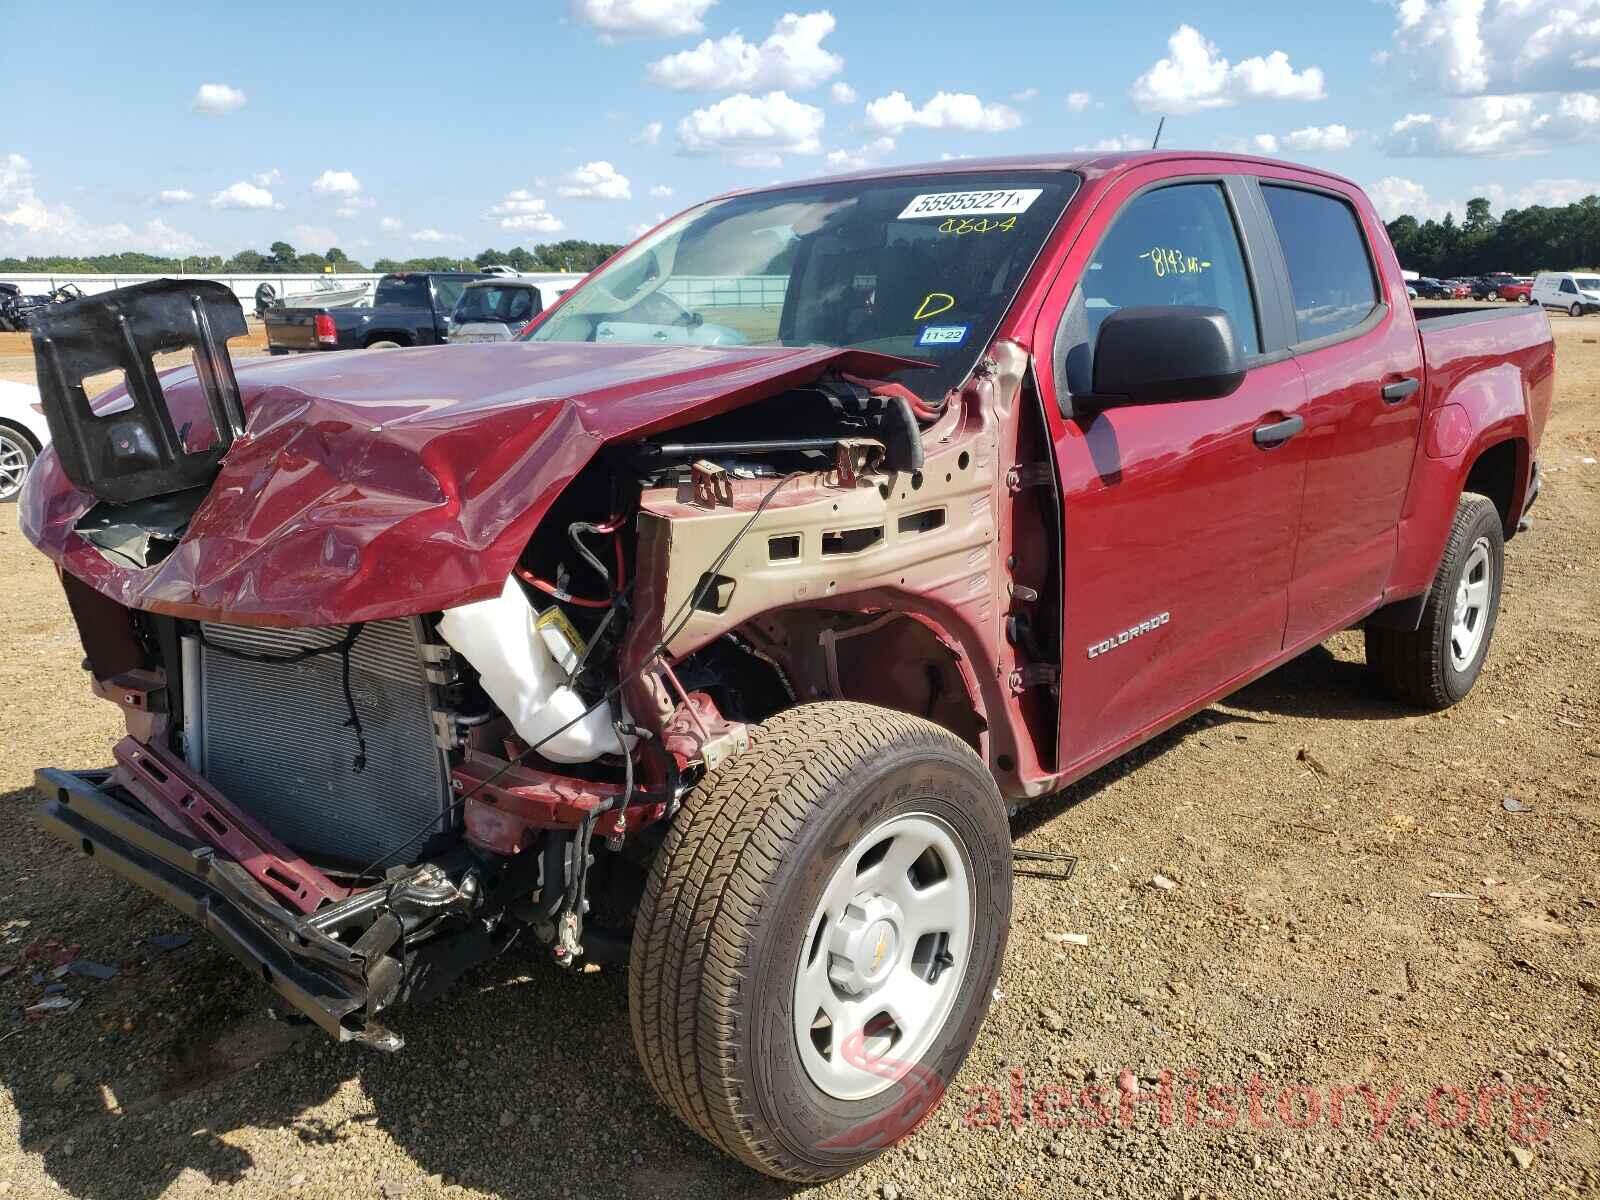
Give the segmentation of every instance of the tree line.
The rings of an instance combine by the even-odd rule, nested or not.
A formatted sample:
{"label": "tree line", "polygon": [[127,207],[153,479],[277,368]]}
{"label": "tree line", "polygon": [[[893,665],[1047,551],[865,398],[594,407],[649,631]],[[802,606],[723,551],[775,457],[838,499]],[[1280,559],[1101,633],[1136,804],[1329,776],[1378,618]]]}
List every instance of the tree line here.
{"label": "tree line", "polygon": [[1600,264],[1600,197],[1592,195],[1562,207],[1533,206],[1522,209],[1506,209],[1497,219],[1490,211],[1490,200],[1478,196],[1467,202],[1464,218],[1458,225],[1452,211],[1439,220],[1420,221],[1407,213],[1386,224],[1402,267],[1430,277],[1471,277],[1496,270],[1531,276],[1541,270],[1570,270]]}
{"label": "tree line", "polygon": [[[83,256],[59,255],[0,259],[0,271],[19,273],[179,274],[362,273],[370,270],[336,246],[323,253],[303,253],[282,241],[273,243],[265,253],[247,248],[227,258],[215,255],[172,257],[130,251],[116,254]],[[536,245],[530,250],[518,245],[509,250],[487,249],[472,257],[434,256],[404,259],[378,258],[370,269],[380,272],[478,270],[498,264],[529,272],[588,272],[620,249],[618,244],[569,239],[560,242]]]}

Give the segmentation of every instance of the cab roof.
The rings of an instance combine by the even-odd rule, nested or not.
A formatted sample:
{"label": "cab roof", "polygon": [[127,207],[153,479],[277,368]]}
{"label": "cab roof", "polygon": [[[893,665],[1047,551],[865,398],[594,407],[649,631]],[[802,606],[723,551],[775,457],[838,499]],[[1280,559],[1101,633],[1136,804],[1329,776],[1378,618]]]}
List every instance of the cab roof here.
{"label": "cab roof", "polygon": [[725,195],[742,195],[781,190],[805,184],[894,178],[912,176],[1028,170],[1073,171],[1090,179],[1115,174],[1148,164],[1175,163],[1224,162],[1292,170],[1357,187],[1347,178],[1327,171],[1276,158],[1203,150],[1149,150],[1129,152],[1081,151],[948,159],[939,161],[865,169],[732,191]]}

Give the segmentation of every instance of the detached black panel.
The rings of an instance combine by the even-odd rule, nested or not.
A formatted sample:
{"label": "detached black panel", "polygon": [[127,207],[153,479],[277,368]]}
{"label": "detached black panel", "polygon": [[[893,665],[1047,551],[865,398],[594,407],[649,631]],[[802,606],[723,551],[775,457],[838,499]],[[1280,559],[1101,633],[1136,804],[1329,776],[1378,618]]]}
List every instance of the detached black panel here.
{"label": "detached black panel", "polygon": [[[120,504],[211,484],[220,462],[245,422],[226,341],[247,332],[241,304],[228,287],[216,282],[157,280],[50,307],[33,318],[33,343],[45,416],[64,471],[74,484],[105,501]],[[185,432],[177,429],[151,359],[155,354],[191,349],[214,429],[203,449],[185,449]],[[114,412],[96,416],[84,391],[84,380],[115,369],[125,373],[128,403]]]}

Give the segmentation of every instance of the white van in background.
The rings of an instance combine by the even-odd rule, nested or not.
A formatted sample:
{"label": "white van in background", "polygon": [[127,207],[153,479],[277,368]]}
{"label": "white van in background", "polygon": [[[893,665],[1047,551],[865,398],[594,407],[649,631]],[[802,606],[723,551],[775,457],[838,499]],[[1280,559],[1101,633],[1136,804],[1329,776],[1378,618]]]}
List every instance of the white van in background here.
{"label": "white van in background", "polygon": [[1600,275],[1569,272],[1545,272],[1536,277],[1530,295],[1530,301],[1547,309],[1559,309],[1574,317],[1600,312]]}

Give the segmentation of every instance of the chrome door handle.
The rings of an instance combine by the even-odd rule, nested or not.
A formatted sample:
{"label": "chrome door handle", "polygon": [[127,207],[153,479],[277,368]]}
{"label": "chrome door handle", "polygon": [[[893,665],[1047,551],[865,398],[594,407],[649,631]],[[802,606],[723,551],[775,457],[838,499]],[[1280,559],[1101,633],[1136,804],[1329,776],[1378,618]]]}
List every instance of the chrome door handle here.
{"label": "chrome door handle", "polygon": [[1386,404],[1397,404],[1414,394],[1420,387],[1420,380],[1414,377],[1406,377],[1394,382],[1384,385],[1381,392],[1383,400]]}
{"label": "chrome door handle", "polygon": [[1272,448],[1282,444],[1303,430],[1304,426],[1304,418],[1298,415],[1292,415],[1281,420],[1256,427],[1253,432],[1253,438],[1256,444],[1264,448]]}

